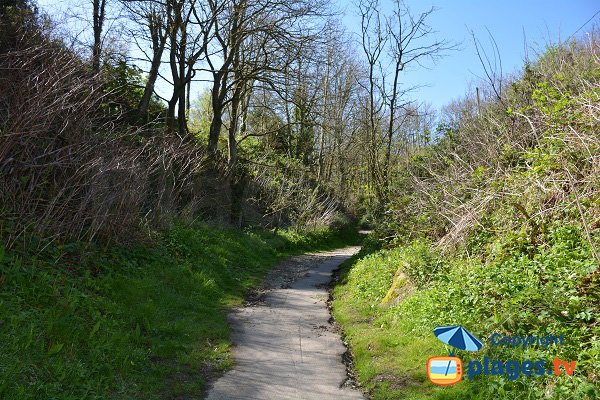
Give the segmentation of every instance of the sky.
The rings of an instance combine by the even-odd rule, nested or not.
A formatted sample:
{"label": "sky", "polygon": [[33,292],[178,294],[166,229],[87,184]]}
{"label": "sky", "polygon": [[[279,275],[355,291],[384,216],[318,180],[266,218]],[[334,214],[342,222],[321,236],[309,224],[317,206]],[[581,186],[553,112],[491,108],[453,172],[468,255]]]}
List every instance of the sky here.
{"label": "sky", "polygon": [[[526,46],[530,60],[534,58],[536,52],[544,49],[547,44],[567,39],[600,10],[600,2],[589,0],[572,0],[568,1],[546,0],[508,0],[504,1],[492,0],[485,1],[465,0],[407,0],[406,3],[414,15],[433,7],[437,10],[430,15],[429,24],[436,33],[437,37],[456,43],[460,43],[459,50],[447,52],[446,56],[435,65],[430,63],[404,74],[403,80],[408,86],[419,85],[426,85],[411,94],[417,101],[430,103],[435,109],[439,109],[453,100],[464,96],[469,90],[473,90],[479,77],[484,77],[484,72],[478,58],[469,32],[472,30],[486,49],[490,49],[487,29],[492,34],[499,48],[504,75],[518,72],[523,66]],[[350,31],[354,30],[358,34],[360,27],[360,19],[353,15],[352,6],[342,0],[338,3],[348,11],[342,21]],[[599,13],[577,34],[581,34],[594,24],[600,22]],[[392,0],[381,0],[383,7],[390,7]],[[527,46],[523,45],[526,36]]]}
{"label": "sky", "polygon": [[[571,0],[567,1],[551,0],[507,0],[503,1],[493,0],[484,1],[466,0],[405,0],[414,15],[433,7],[437,10],[430,16],[429,23],[437,37],[460,45],[458,50],[447,52],[446,56],[434,65],[430,63],[424,66],[406,71],[402,77],[402,83],[408,86],[422,86],[410,95],[419,102],[429,103],[433,108],[438,110],[453,100],[462,97],[476,86],[475,81],[484,74],[469,33],[472,29],[486,50],[490,50],[487,29],[492,34],[499,48],[504,74],[508,75],[519,71],[522,67],[527,49],[530,60],[534,58],[537,51],[542,51],[549,44],[564,40],[576,33],[580,36],[593,25],[600,22],[600,3],[596,0]],[[353,0],[336,0],[338,8],[346,12],[340,20],[349,32],[354,32],[357,42],[360,28],[360,20],[356,14]],[[38,0],[39,6],[51,14],[59,14],[77,5],[83,6],[92,0]],[[380,0],[384,10],[391,10],[392,0]],[[160,91],[167,91],[166,85],[161,85]]]}

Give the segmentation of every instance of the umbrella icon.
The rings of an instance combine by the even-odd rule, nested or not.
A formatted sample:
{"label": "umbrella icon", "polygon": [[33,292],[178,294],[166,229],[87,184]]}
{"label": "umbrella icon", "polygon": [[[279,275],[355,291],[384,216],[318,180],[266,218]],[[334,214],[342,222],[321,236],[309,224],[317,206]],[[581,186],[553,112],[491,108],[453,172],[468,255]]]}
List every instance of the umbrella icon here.
{"label": "umbrella icon", "polygon": [[437,338],[444,343],[459,349],[476,352],[481,349],[483,344],[480,340],[461,326],[443,326],[434,328],[434,333]]}

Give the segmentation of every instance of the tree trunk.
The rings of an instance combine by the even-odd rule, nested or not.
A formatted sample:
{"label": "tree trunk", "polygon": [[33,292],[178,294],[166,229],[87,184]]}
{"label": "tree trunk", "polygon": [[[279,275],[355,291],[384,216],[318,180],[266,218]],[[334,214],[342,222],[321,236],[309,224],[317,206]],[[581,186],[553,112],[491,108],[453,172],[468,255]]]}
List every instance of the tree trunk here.
{"label": "tree trunk", "polygon": [[148,79],[144,88],[144,92],[138,106],[138,114],[141,119],[146,119],[148,111],[151,98],[154,93],[155,84],[157,79],[161,61],[163,47],[159,53],[154,54],[150,70],[148,75]]}
{"label": "tree trunk", "polygon": [[[161,29],[160,22],[157,16],[151,16],[154,20],[149,21],[153,46],[153,56],[147,80],[142,97],[138,105],[138,114],[141,119],[147,119],[147,115],[151,98],[154,93],[155,85],[161,64],[162,55],[165,47],[168,34],[168,25],[162,32]],[[170,13],[170,8],[169,6],[166,13]],[[170,2],[166,3],[170,6]]]}
{"label": "tree trunk", "polygon": [[213,86],[211,92],[211,100],[213,115],[209,131],[208,146],[208,154],[215,157],[218,147],[218,143],[222,125],[223,104],[222,100],[221,89],[224,80],[221,71],[213,74]]}
{"label": "tree trunk", "polygon": [[173,89],[173,93],[171,98],[168,103],[167,116],[167,128],[170,133],[174,133],[176,131],[177,125],[176,111],[177,105],[179,98],[179,89],[178,85],[174,85]]}
{"label": "tree trunk", "polygon": [[328,97],[329,87],[329,72],[331,60],[330,52],[328,50],[327,65],[324,86],[323,106],[322,111],[322,117],[320,133],[319,146],[318,165],[319,169],[318,170],[317,181],[319,184],[323,173],[324,164],[323,162],[324,150],[324,138],[325,134],[324,132],[325,116],[327,112]]}
{"label": "tree trunk", "polygon": [[394,78],[392,89],[392,96],[390,100],[390,118],[388,128],[387,137],[386,162],[386,166],[384,170],[384,178],[383,180],[387,190],[389,186],[389,176],[391,156],[391,149],[393,137],[394,123],[397,99],[398,95],[398,80],[399,74],[402,68],[402,64],[400,60],[396,62]]}
{"label": "tree trunk", "polygon": [[93,0],[93,28],[94,40],[92,52],[92,67],[94,72],[98,73],[100,70],[100,61],[102,49],[102,34],[103,26],[105,18],[105,6],[106,0]]}
{"label": "tree trunk", "polygon": [[185,137],[187,133],[186,112],[186,96],[187,78],[188,76],[186,68],[187,62],[186,52],[187,48],[187,35],[185,27],[182,32],[182,37],[179,52],[179,69],[178,73],[179,77],[178,103],[177,124],[180,137]]}

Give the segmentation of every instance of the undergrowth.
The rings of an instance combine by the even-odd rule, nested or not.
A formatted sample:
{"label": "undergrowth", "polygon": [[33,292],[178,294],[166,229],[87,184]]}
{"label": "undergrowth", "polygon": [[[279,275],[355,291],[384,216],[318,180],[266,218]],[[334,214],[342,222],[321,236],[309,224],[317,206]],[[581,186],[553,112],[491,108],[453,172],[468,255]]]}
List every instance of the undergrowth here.
{"label": "undergrowth", "polygon": [[[480,112],[470,113],[471,103],[466,103],[455,123],[447,125],[444,138],[409,158],[404,175],[396,178],[396,197],[387,205],[386,220],[379,225],[380,237],[395,237],[380,250],[346,264],[340,283],[335,289],[333,309],[351,347],[360,383],[377,399],[527,399],[588,400],[600,398],[600,282],[599,267],[600,231],[599,172],[600,137],[597,129],[600,79],[597,42],[593,32],[590,40],[550,47],[534,64],[527,65],[521,77],[508,84],[505,98],[487,102]],[[448,355],[448,349],[432,334],[435,326],[462,325],[485,342],[482,350],[476,353],[458,352],[465,366],[472,360],[545,360],[548,364],[555,358],[576,361],[575,374],[510,377],[506,375],[475,376],[450,387],[438,387],[427,381],[426,366],[428,357]],[[564,343],[547,347],[514,348],[491,345],[489,340],[494,333],[513,336],[563,335]]]}
{"label": "undergrowth", "polygon": [[[474,399],[595,399],[599,396],[597,371],[600,367],[600,329],[596,321],[599,310],[600,293],[596,271],[597,265],[589,247],[578,228],[561,226],[551,229],[547,234],[548,245],[531,256],[527,248],[519,250],[511,246],[511,235],[497,237],[488,244],[488,251],[497,253],[486,261],[458,253],[451,257],[443,256],[434,250],[429,242],[419,241],[399,248],[384,250],[356,259],[345,267],[346,273],[334,292],[334,315],[343,328],[352,349],[360,382],[371,391],[375,399],[465,398]],[[428,357],[448,354],[448,350],[433,336],[433,327],[447,325],[463,325],[484,341],[484,349],[474,354],[462,353],[463,364],[486,357],[502,360],[546,360],[549,364],[555,357],[577,361],[577,372],[573,377],[565,376],[522,377],[516,381],[497,376],[478,376],[472,381],[464,381],[451,388],[437,387],[427,382],[425,367]],[[489,339],[493,333],[525,336],[564,335],[564,344],[546,348],[533,347],[526,350],[490,346]],[[381,304],[399,267],[407,275],[416,288],[406,285],[398,289],[401,300],[390,305]]]}
{"label": "undergrowth", "polygon": [[17,249],[0,253],[0,397],[5,399],[139,399],[200,398],[206,379],[231,366],[229,334],[226,318],[227,307],[241,303],[245,290],[258,282],[267,270],[283,257],[305,251],[341,246],[357,239],[354,230],[320,231],[307,234],[281,230],[277,234],[265,231],[241,232],[198,225],[193,227],[179,226],[158,237],[154,243],[104,249],[96,245],[78,243],[50,244],[34,254]]}

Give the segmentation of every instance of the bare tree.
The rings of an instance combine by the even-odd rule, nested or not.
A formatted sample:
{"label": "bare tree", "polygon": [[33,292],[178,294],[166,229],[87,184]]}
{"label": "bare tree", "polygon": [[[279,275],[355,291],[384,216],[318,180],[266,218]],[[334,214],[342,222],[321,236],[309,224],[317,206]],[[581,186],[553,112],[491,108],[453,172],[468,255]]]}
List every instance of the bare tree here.
{"label": "bare tree", "polygon": [[361,21],[361,40],[362,48],[367,60],[368,66],[368,88],[369,104],[368,108],[369,120],[368,126],[367,141],[369,156],[368,168],[371,181],[379,198],[382,198],[379,181],[378,144],[378,135],[379,115],[384,105],[377,97],[381,94],[383,83],[378,80],[376,76],[377,71],[380,67],[381,57],[384,52],[388,38],[385,32],[383,18],[380,11],[380,5],[378,0],[361,0],[358,5]]}
{"label": "bare tree", "polygon": [[[173,3],[171,0],[121,0],[128,17],[131,22],[130,33],[138,48],[146,57],[145,61],[149,62],[150,66],[144,88],[144,91],[139,103],[137,111],[140,118],[146,118],[151,99],[155,92],[155,87],[162,61],[163,54],[170,34],[171,24],[170,26]],[[146,45],[150,46],[150,54],[147,50]]]}
{"label": "bare tree", "polygon": [[201,0],[172,0],[173,4],[169,30],[170,34],[169,64],[171,73],[173,89],[171,98],[168,102],[167,123],[170,130],[175,130],[175,124],[180,136],[184,137],[187,133],[187,118],[186,113],[187,109],[186,96],[190,89],[190,83],[199,69],[198,62],[205,55],[212,36],[212,30],[222,9],[218,6],[212,6],[213,2],[209,0],[209,4],[202,3]]}
{"label": "bare tree", "polygon": [[445,40],[440,40],[433,37],[435,33],[426,21],[434,11],[433,7],[415,17],[410,10],[402,0],[395,0],[393,14],[386,20],[386,31],[390,38],[389,42],[388,53],[393,67],[392,72],[393,77],[391,86],[387,90],[387,99],[389,110],[389,117],[387,129],[387,144],[384,177],[385,184],[389,185],[388,172],[390,170],[391,148],[394,132],[397,126],[396,115],[398,107],[407,107],[408,101],[401,104],[402,98],[411,88],[401,90],[400,73],[413,64],[419,64],[425,60],[434,62],[447,51],[456,47]]}
{"label": "bare tree", "polygon": [[490,57],[481,43],[473,31],[470,32],[477,55],[487,80],[497,100],[503,102],[503,81],[504,77],[501,57],[499,49],[494,37],[490,31],[486,27],[491,48],[492,56]]}
{"label": "bare tree", "polygon": [[102,37],[104,25],[106,17],[106,0],[92,0],[93,12],[93,36],[92,59],[92,67],[94,72],[100,72],[100,62],[102,51]]}
{"label": "bare tree", "polygon": [[[279,76],[285,72],[293,61],[297,59],[306,43],[316,39],[315,31],[319,30],[318,26],[312,27],[311,18],[317,18],[324,13],[325,3],[321,0],[266,0],[251,2],[244,0],[232,0],[225,3],[223,17],[217,20],[213,28],[214,39],[206,50],[206,57],[210,72],[213,76],[212,91],[213,119],[209,133],[208,150],[212,153],[216,152],[226,107],[230,108],[230,117],[235,114],[236,121],[230,121],[236,129],[229,129],[229,155],[236,156],[234,136],[243,125],[236,120],[242,115],[238,109],[252,92],[250,88],[257,85],[265,85],[275,90],[280,83]],[[211,8],[217,7],[216,3],[209,1]]]}

